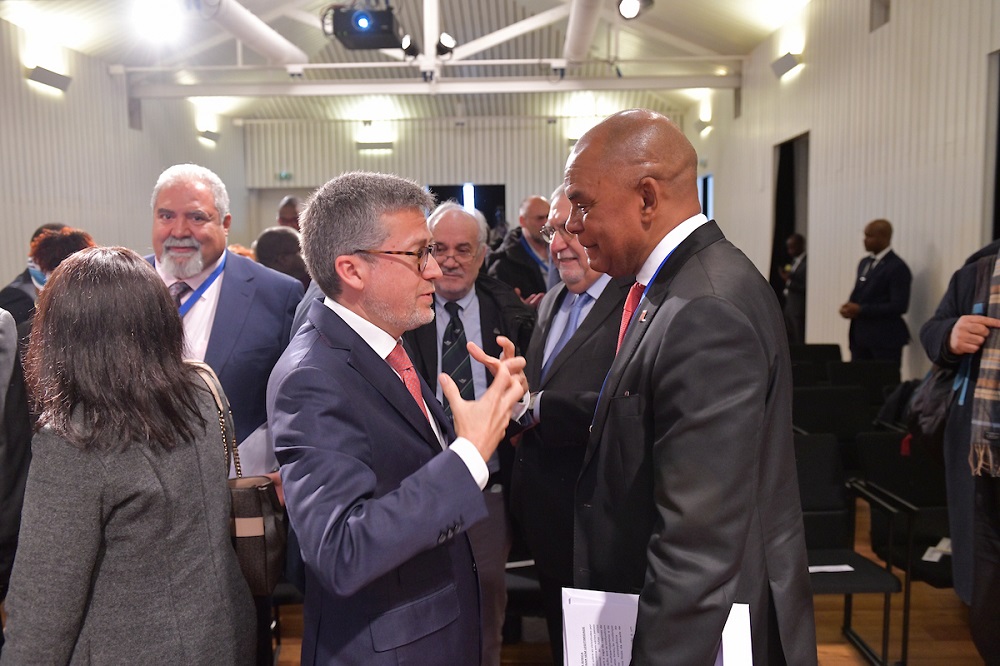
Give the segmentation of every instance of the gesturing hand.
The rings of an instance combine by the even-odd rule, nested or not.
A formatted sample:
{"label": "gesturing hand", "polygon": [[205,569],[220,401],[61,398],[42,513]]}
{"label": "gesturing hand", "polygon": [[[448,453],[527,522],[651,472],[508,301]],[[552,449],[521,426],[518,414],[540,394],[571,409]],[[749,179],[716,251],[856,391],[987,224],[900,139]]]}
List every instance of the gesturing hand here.
{"label": "gesturing hand", "polygon": [[[444,396],[448,401],[454,420],[456,434],[471,441],[485,461],[489,460],[503,436],[510,421],[513,409],[524,394],[524,390],[521,385],[511,374],[506,361],[493,360],[497,363],[493,382],[489,388],[477,401],[464,401],[456,384],[445,372],[438,377]],[[474,348],[487,358],[491,358],[470,342],[470,354]],[[519,357],[510,361],[520,361],[520,366],[523,370],[524,359]]]}

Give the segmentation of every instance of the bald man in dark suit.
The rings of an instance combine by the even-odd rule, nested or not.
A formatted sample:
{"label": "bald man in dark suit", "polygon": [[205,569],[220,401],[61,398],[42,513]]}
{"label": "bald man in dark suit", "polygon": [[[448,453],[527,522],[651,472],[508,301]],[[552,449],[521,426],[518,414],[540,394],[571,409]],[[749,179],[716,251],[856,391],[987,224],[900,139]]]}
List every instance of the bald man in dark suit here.
{"label": "bald man in dark suit", "polygon": [[624,309],[618,352],[599,398],[581,474],[576,487],[574,573],[577,587],[639,594],[631,664],[712,664],[720,651],[722,631],[734,603],[749,604],[753,663],[811,665],[817,662],[812,603],[794,456],[791,414],[791,367],[782,317],[773,291],[750,260],[726,239],[718,225],[701,214],[697,186],[697,154],[678,127],[663,116],[643,109],[615,113],[582,136],[568,159],[564,183],[573,209],[566,229],[578,237],[594,269],[616,276],[637,275]]}

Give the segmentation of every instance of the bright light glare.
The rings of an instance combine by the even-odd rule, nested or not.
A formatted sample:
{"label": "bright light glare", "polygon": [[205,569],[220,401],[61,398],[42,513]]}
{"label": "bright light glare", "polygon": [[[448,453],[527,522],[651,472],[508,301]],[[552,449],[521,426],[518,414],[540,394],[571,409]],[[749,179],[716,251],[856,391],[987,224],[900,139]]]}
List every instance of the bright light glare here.
{"label": "bright light glare", "polygon": [[373,95],[360,98],[343,118],[357,120],[391,120],[403,117],[398,106],[392,97],[384,95]]}
{"label": "bright light glare", "polygon": [[136,0],[133,10],[133,25],[140,38],[159,44],[165,44],[175,42],[181,34],[183,20],[182,9],[179,3],[175,1],[153,0]]}
{"label": "bright light glare", "polygon": [[388,121],[375,121],[363,122],[355,135],[355,140],[360,143],[389,143],[394,142],[397,138],[396,132],[393,126]]}
{"label": "bright light glare", "polygon": [[619,12],[622,17],[626,19],[632,19],[636,17],[640,10],[640,0],[621,0],[619,7]]}
{"label": "bright light glare", "polygon": [[475,210],[475,189],[473,183],[465,183],[463,186],[463,209],[471,212]]}

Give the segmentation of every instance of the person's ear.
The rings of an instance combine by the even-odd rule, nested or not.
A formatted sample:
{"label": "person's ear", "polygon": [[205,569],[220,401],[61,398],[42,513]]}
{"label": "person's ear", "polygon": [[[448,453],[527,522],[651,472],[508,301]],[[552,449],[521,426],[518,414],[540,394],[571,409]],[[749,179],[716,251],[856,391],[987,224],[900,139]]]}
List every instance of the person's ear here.
{"label": "person's ear", "polygon": [[336,258],[334,262],[335,270],[343,285],[357,291],[361,291],[366,283],[370,269],[370,265],[363,258],[356,255],[341,255]]}
{"label": "person's ear", "polygon": [[637,193],[641,201],[640,218],[644,225],[649,225],[655,217],[659,203],[660,195],[657,185],[657,181],[649,175],[641,179],[637,186]]}

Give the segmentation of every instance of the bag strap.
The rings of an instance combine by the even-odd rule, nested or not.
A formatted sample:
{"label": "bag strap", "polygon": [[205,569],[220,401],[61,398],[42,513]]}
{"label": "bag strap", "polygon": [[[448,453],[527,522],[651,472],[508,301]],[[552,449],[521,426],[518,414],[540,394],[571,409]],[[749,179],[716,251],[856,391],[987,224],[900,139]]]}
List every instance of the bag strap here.
{"label": "bag strap", "polygon": [[230,454],[237,478],[243,478],[238,448],[236,444],[231,409],[220,383],[214,371],[204,362],[193,360],[186,360],[196,371],[205,382],[214,399],[218,413],[220,429],[224,447],[226,467],[230,466]]}

